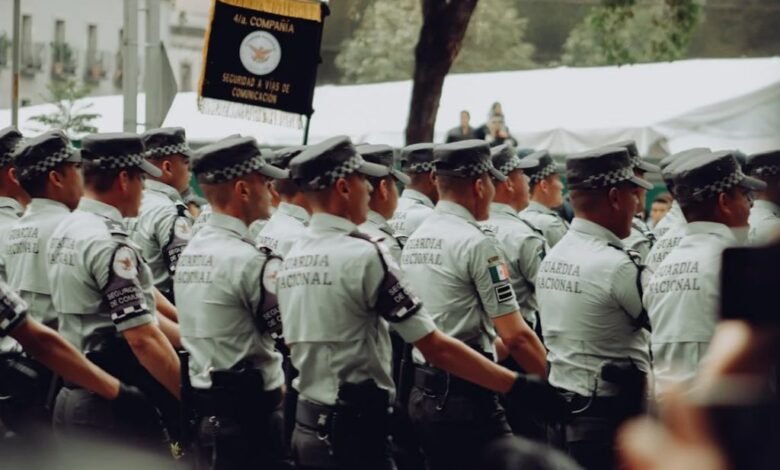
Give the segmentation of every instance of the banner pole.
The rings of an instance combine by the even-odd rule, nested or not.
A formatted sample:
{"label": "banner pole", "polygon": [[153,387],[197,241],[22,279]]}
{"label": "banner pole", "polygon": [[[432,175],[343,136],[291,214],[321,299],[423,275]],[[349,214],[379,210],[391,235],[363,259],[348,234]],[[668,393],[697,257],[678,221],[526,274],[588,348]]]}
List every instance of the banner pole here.
{"label": "banner pole", "polygon": [[310,128],[311,115],[306,115],[306,122],[304,130],[303,139],[302,145],[308,145],[309,132]]}

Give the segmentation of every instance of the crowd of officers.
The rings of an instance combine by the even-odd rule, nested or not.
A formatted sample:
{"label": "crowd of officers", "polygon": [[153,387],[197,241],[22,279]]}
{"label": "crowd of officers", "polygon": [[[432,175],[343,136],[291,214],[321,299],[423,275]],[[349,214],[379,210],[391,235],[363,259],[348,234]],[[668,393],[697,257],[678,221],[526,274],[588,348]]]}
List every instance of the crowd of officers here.
{"label": "crowd of officers", "polygon": [[[85,136],[78,151],[61,131],[25,138],[14,127],[0,130],[0,334],[2,338],[1,420],[24,438],[36,438],[30,423],[53,422],[54,434],[75,435],[155,448],[167,443],[175,456],[202,468],[397,469],[479,469],[496,443],[514,434],[522,437],[518,452],[545,455],[560,468],[609,469],[615,465],[614,436],[620,424],[660,403],[670,386],[692,383],[718,320],[719,254],[725,247],[768,239],[780,229],[780,151],[751,155],[700,148],[668,156],[657,167],[641,157],[632,141],[567,156],[564,171],[545,150],[521,156],[508,144],[490,148],[483,140],[411,145],[398,150],[386,145],[354,145],[347,137],[336,137],[314,145],[270,151],[248,137],[233,136],[192,152],[181,128]],[[670,212],[651,232],[638,216],[651,185],[643,175],[659,172],[676,200]],[[575,217],[570,223],[559,215],[565,174]],[[208,203],[201,205],[188,188],[192,171]]]}

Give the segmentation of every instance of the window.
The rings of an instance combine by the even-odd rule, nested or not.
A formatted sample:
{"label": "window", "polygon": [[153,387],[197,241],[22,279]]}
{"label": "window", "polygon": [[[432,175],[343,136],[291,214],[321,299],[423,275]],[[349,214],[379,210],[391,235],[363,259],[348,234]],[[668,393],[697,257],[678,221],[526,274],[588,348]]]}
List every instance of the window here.
{"label": "window", "polygon": [[192,91],[193,88],[192,83],[192,67],[191,63],[187,62],[182,62],[180,65],[180,87],[179,87],[181,91]]}

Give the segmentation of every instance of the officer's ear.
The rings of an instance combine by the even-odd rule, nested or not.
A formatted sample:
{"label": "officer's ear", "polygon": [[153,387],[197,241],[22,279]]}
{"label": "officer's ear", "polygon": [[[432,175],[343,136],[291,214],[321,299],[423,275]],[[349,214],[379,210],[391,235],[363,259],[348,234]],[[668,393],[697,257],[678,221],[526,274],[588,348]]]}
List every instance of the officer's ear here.
{"label": "officer's ear", "polygon": [[350,193],[350,187],[349,183],[347,179],[342,177],[337,179],[334,185],[335,190],[338,195],[344,198],[348,198]]}
{"label": "officer's ear", "polygon": [[168,159],[163,159],[160,168],[162,170],[163,174],[172,174],[173,172],[173,165],[172,161]]}
{"label": "officer's ear", "polygon": [[20,185],[17,172],[15,167],[11,165],[10,165],[5,169],[7,177],[12,183],[16,185]]}
{"label": "officer's ear", "polygon": [[619,188],[615,187],[611,187],[607,194],[609,204],[611,208],[615,211],[620,211],[622,204],[622,200]]}
{"label": "officer's ear", "polygon": [[238,197],[242,201],[246,201],[251,197],[249,186],[247,182],[243,179],[238,179],[233,185],[233,191],[234,195]]}
{"label": "officer's ear", "polygon": [[60,188],[64,186],[63,179],[64,175],[56,170],[49,171],[47,176],[48,182],[55,186]]}

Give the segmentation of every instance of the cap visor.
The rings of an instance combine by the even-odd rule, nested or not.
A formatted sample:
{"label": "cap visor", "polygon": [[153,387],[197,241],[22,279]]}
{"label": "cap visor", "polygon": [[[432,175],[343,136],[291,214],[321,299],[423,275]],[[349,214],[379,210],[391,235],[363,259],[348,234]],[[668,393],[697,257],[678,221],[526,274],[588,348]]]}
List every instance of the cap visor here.
{"label": "cap visor", "polygon": [[143,159],[138,165],[138,167],[148,174],[153,177],[158,178],[162,175],[162,171],[158,168],[147,161]]}
{"label": "cap visor", "polygon": [[492,166],[489,170],[490,174],[497,180],[502,182],[506,181],[507,177],[497,169],[493,167]]}
{"label": "cap visor", "polygon": [[642,171],[652,173],[660,173],[662,169],[658,166],[648,162],[644,161],[643,161],[636,167]]}
{"label": "cap visor", "polygon": [[358,172],[367,176],[376,177],[382,177],[387,176],[390,172],[389,168],[385,167],[385,166],[364,161],[361,165],[357,170]]}
{"label": "cap visor", "polygon": [[638,186],[647,190],[650,190],[654,188],[653,184],[646,180],[642,178],[635,176],[634,176],[629,179],[629,181]]}
{"label": "cap visor", "polygon": [[270,164],[266,164],[259,169],[258,172],[270,178],[280,180],[289,179],[289,171],[282,169]]}
{"label": "cap visor", "polygon": [[745,176],[738,184],[740,186],[748,189],[754,191],[762,191],[766,189],[767,185],[765,182],[755,178],[749,176]]}
{"label": "cap visor", "polygon": [[524,170],[537,167],[539,165],[539,161],[537,159],[529,158],[525,157],[527,158],[522,158],[521,157],[520,162],[516,167]]}
{"label": "cap visor", "polygon": [[405,185],[409,185],[411,182],[411,178],[404,173],[395,169],[391,169],[390,174],[398,181]]}

